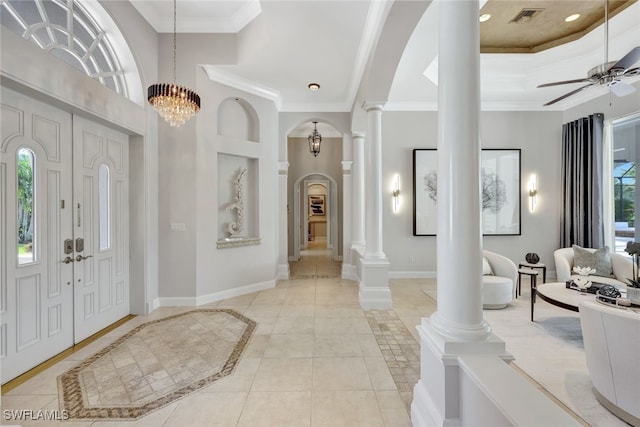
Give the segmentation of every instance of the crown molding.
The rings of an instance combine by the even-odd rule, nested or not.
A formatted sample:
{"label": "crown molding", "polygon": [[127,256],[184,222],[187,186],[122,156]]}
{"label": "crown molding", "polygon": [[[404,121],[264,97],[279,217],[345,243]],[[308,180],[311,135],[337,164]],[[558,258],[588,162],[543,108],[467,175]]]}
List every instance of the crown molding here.
{"label": "crown molding", "polygon": [[282,106],[282,98],[280,92],[272,88],[238,76],[211,65],[201,65],[210,80],[229,86],[242,91],[250,93],[263,98],[268,99],[274,102],[278,110],[281,110]]}

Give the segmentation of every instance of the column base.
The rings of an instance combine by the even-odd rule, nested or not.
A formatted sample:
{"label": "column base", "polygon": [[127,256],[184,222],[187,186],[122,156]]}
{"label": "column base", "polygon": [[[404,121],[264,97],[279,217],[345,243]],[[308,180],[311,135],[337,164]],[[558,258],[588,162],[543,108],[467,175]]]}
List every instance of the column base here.
{"label": "column base", "polygon": [[492,334],[484,341],[465,341],[455,340],[442,335],[435,329],[428,318],[424,318],[421,325],[417,327],[420,336],[421,348],[421,372],[420,379],[414,388],[414,396],[411,408],[411,418],[414,426],[456,426],[462,424],[461,413],[460,371],[458,356],[465,354],[474,354],[493,355],[507,362],[513,361],[513,357],[506,351],[504,341]]}
{"label": "column base", "polygon": [[372,258],[363,257],[360,263],[360,269],[359,276],[360,280],[359,287],[359,301],[361,306],[364,310],[377,309],[392,309],[392,300],[388,276],[390,262],[385,258]]}
{"label": "column base", "polygon": [[357,272],[357,268],[356,265],[350,264],[346,264],[343,262],[342,266],[341,277],[342,279],[356,281],[358,280]]}

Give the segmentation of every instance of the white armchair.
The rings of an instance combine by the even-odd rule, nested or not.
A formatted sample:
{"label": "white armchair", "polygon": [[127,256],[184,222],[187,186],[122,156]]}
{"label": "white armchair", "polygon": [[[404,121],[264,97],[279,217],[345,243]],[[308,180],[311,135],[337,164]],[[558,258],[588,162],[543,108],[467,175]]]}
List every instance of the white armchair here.
{"label": "white armchair", "polygon": [[[611,253],[611,261],[614,278],[598,276],[595,276],[591,279],[595,282],[609,284],[622,289],[626,288],[627,278],[632,277],[632,271],[633,265],[631,259],[621,254],[615,253]],[[562,248],[554,251],[554,256],[556,271],[557,281],[562,283],[577,277],[573,272],[574,262],[574,253],[573,248]],[[592,253],[596,249],[584,248]]]}
{"label": "white armchair", "polygon": [[513,300],[515,295],[517,280],[517,268],[515,263],[508,258],[499,254],[489,251],[483,249],[483,255],[487,260],[491,268],[493,274],[489,275],[483,275],[482,286],[483,284],[482,295],[483,308],[488,309],[498,309],[505,308],[509,302]]}
{"label": "white armchair", "polygon": [[640,364],[640,314],[631,311],[618,308],[605,306],[596,302],[586,301],[580,303],[579,310],[586,360],[595,396],[600,403],[617,416],[634,426],[640,426],[640,372],[637,368]]}

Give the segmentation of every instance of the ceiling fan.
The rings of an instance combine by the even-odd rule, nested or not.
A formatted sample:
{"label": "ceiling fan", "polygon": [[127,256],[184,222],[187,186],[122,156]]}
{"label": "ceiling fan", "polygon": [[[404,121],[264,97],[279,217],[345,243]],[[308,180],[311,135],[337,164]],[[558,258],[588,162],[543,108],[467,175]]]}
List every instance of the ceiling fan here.
{"label": "ceiling fan", "polygon": [[554,86],[566,84],[588,82],[586,85],[565,94],[544,104],[544,106],[551,105],[584,90],[589,87],[596,85],[603,85],[608,86],[613,93],[619,97],[628,95],[636,91],[634,87],[622,80],[623,78],[640,75],[640,67],[633,67],[636,63],[640,61],[640,46],[633,48],[621,59],[617,61],[608,61],[608,0],[605,0],[605,12],[604,29],[605,35],[604,54],[605,62],[589,70],[586,78],[562,81],[543,84],[537,86],[538,88]]}

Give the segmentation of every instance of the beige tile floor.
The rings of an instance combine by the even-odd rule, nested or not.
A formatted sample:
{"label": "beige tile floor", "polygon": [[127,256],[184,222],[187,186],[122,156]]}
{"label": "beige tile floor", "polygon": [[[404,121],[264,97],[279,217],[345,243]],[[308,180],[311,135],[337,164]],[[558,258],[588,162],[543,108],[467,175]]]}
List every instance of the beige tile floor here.
{"label": "beige tile floor", "polygon": [[[22,422],[24,426],[66,425],[103,427],[108,426],[278,426],[411,426],[410,417],[402,395],[386,362],[366,313],[359,308],[357,284],[337,278],[312,277],[279,282],[275,288],[208,305],[232,308],[257,321],[259,325],[249,343],[234,374],[134,422]],[[548,317],[568,315],[565,311],[550,306],[537,308],[537,322],[533,326],[528,320],[528,301],[525,295],[508,309],[484,313],[496,333],[507,340],[507,348],[515,355],[518,366],[531,375],[592,425],[605,427],[624,425],[595,402],[589,389],[583,350],[549,335],[540,325]],[[2,410],[19,409],[59,409],[55,377],[142,322],[185,311],[191,308],[163,307],[146,316],[139,316],[3,396],[1,402]],[[423,290],[435,290],[435,281],[426,279],[393,280],[391,286],[394,304],[393,315],[402,322],[411,335],[417,339],[416,325],[437,308],[435,302]],[[12,422],[2,419],[4,426]]]}

